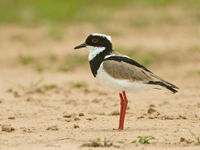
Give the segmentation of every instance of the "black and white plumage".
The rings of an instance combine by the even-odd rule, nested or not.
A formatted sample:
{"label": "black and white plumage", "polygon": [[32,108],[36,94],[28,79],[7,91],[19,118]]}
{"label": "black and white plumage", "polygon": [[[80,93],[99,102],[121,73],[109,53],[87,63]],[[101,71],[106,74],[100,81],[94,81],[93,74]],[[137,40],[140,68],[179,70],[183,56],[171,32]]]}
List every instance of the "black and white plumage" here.
{"label": "black and white plumage", "polygon": [[112,48],[112,44],[111,37],[107,35],[101,34],[92,34],[87,37],[85,42],[75,47],[77,49],[85,47],[89,50],[89,54],[88,58],[93,76],[102,84],[109,87],[114,90],[118,91],[120,96],[121,102],[120,121],[118,130],[123,130],[124,126],[124,120],[128,101],[125,92],[132,92],[139,91],[145,89],[167,89],[173,93],[177,92],[178,87],[164,80],[134,60],[129,57],[116,52]]}
{"label": "black and white plumage", "polygon": [[122,55],[116,52],[112,49],[112,42],[110,36],[109,36],[102,34],[93,34],[89,35],[84,44],[82,44],[74,48],[77,49],[83,47],[87,47],[89,51],[89,57],[88,57],[90,64],[91,69],[94,76],[99,82],[119,92],[123,91],[132,92],[144,89],[151,89],[149,88],[158,89],[164,89],[162,88],[169,90],[174,93],[176,93],[178,88],[178,87],[164,80],[156,75],[146,68],[127,56]]}

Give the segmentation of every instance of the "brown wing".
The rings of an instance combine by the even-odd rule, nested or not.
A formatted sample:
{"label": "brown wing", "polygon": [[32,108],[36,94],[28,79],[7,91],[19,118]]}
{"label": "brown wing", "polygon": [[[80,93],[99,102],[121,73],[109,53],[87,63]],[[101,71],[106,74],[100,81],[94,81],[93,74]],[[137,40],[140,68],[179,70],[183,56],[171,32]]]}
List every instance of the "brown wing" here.
{"label": "brown wing", "polygon": [[147,84],[156,85],[161,86],[175,93],[178,91],[175,89],[179,89],[178,87],[164,80],[158,76],[154,74],[149,70],[143,66],[132,59],[129,58],[125,56],[122,56],[114,54],[114,56],[110,56],[104,59],[103,65],[104,69],[110,76],[120,79],[124,79],[132,81],[132,82],[137,81],[141,81]]}
{"label": "brown wing", "polygon": [[103,64],[104,70],[111,76],[115,78],[122,79],[124,79],[132,81],[141,81],[145,82],[154,81],[155,79],[152,75],[152,73],[150,72],[145,71],[143,68],[140,68],[131,64],[121,61],[121,62],[113,60],[105,60]]}

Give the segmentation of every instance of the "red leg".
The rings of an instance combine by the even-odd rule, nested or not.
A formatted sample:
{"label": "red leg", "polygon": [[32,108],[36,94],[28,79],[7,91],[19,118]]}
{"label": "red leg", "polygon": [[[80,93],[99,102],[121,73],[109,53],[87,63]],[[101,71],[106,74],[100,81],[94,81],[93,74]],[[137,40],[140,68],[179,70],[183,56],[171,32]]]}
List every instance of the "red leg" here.
{"label": "red leg", "polygon": [[123,130],[124,128],[124,121],[127,107],[128,101],[126,96],[125,91],[123,91],[123,95],[120,93],[119,93],[121,101],[120,105],[121,103],[120,115],[119,126],[118,130]]}
{"label": "red leg", "polygon": [[121,127],[120,125],[119,130],[123,130],[124,128],[124,121],[127,107],[128,102],[125,91],[123,91],[123,106],[122,110],[121,123]]}
{"label": "red leg", "polygon": [[123,120],[122,125],[122,130],[124,127],[124,121],[127,107],[128,102],[127,97],[125,91],[123,91],[123,96],[124,102],[123,106],[124,106],[122,114],[122,122]]}
{"label": "red leg", "polygon": [[123,104],[124,106],[124,101],[123,97],[121,93],[119,93],[121,101],[120,104],[121,106],[120,111],[120,115],[119,126],[118,131],[122,125],[122,116],[124,107]]}
{"label": "red leg", "polygon": [[119,128],[117,129],[113,129],[116,130],[120,130],[120,129],[122,125],[122,116],[124,105],[123,107],[124,101],[123,97],[121,93],[119,93],[120,99],[120,107],[121,105],[120,110],[120,115],[119,124]]}

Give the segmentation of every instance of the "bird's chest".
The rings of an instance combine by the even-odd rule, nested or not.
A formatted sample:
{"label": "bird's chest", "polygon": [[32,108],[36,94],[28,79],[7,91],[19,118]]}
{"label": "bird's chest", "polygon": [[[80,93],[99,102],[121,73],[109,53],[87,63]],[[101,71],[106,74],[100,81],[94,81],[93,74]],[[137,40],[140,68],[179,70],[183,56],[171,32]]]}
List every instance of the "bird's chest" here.
{"label": "bird's chest", "polygon": [[120,92],[124,91],[131,92],[135,92],[140,91],[140,90],[145,88],[145,85],[140,82],[132,82],[128,80],[122,79],[118,79],[111,76],[105,71],[103,67],[103,63],[102,63],[97,71],[97,73],[96,77],[97,81],[103,85],[104,85],[116,91]]}
{"label": "bird's chest", "polygon": [[102,63],[97,71],[97,73],[96,77],[97,81],[103,85],[104,85],[111,88],[112,89],[116,91],[122,91],[125,87],[125,85],[121,81],[110,76],[103,68],[103,63]]}

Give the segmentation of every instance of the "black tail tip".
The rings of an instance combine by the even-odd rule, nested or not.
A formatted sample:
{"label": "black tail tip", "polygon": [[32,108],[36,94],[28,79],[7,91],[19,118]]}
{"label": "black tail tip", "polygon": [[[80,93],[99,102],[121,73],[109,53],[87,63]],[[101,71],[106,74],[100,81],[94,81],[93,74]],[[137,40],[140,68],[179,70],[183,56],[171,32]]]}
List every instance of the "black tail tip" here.
{"label": "black tail tip", "polygon": [[179,88],[173,85],[175,87],[173,87],[170,85],[168,85],[160,81],[149,81],[148,84],[152,84],[161,86],[169,90],[170,91],[174,94],[178,92],[179,91],[175,90]]}
{"label": "black tail tip", "polygon": [[167,88],[174,94],[178,92],[178,91],[172,88],[171,89]]}

